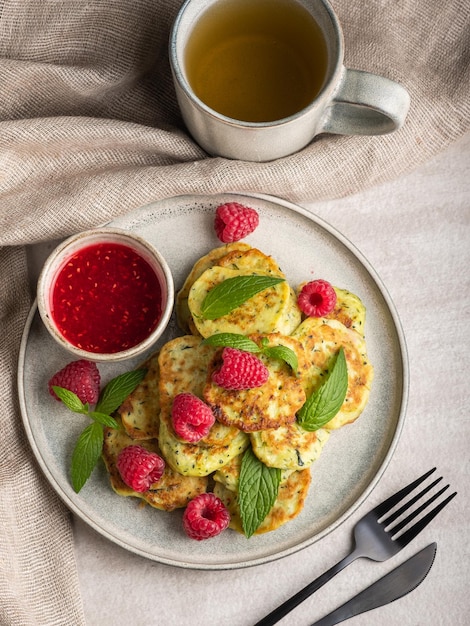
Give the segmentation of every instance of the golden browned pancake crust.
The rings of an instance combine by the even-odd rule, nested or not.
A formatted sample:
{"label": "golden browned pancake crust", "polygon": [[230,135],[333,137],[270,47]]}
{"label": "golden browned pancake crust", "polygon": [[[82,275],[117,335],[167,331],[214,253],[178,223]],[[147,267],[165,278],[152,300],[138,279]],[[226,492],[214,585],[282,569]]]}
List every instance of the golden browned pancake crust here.
{"label": "golden browned pancake crust", "polygon": [[[166,428],[170,435],[178,441],[182,441],[174,431],[171,416],[174,397],[180,393],[191,393],[202,399],[204,390],[207,380],[209,365],[217,350],[210,346],[202,344],[202,338],[190,335],[171,340],[162,347],[159,356],[160,377],[158,391],[161,405],[160,420],[165,422]],[[198,443],[202,446],[227,446],[238,433],[238,428],[228,426],[216,421],[207,435]]]}
{"label": "golden browned pancake crust", "polygon": [[159,379],[158,354],[154,354],[142,366],[147,369],[147,373],[144,379],[122,404],[118,410],[123,426],[130,437],[137,440],[144,440],[158,437],[160,406],[158,387]]}
{"label": "golden browned pancake crust", "polygon": [[165,459],[174,470],[186,476],[206,476],[217,470],[246,449],[250,443],[248,437],[244,432],[236,430],[237,434],[227,445],[206,445],[199,443],[192,443],[184,442],[176,438],[169,429],[165,420],[160,421],[159,444]]}
{"label": "golden browned pancake crust", "polygon": [[[311,481],[310,469],[300,471],[284,472],[279,488],[278,496],[271,510],[253,535],[258,535],[273,531],[298,516],[303,509]],[[239,532],[243,533],[238,502],[238,480],[241,457],[237,457],[230,464],[214,475],[215,484],[214,492],[224,503],[231,515],[230,528]]]}
{"label": "golden browned pancake crust", "polygon": [[275,429],[264,430],[250,433],[250,439],[253,451],[259,460],[269,467],[297,470],[308,468],[319,456],[331,433],[325,429],[321,429],[311,432],[304,429],[295,422]]}
{"label": "golden browned pancake crust", "polygon": [[[270,371],[268,381],[259,387],[241,391],[222,388],[209,379],[204,391],[204,398],[211,408],[217,420],[227,425],[234,426],[243,431],[248,432],[274,428],[294,422],[296,418],[296,413],[304,403],[306,397],[301,378],[282,360],[259,355],[260,359]],[[303,369],[304,358],[302,348],[297,340],[276,333],[264,335],[251,335],[252,339],[260,345],[261,339],[267,338],[269,347],[283,345],[293,350],[297,355],[300,365],[299,369]],[[210,375],[220,367],[222,350],[218,350],[209,368]]]}
{"label": "golden browned pancake crust", "polygon": [[197,278],[207,269],[213,266],[222,258],[230,253],[241,254],[250,249],[249,245],[242,242],[236,242],[234,243],[225,245],[214,249],[199,259],[194,265],[187,277],[182,287],[176,297],[176,313],[178,325],[184,333],[198,334],[197,330],[192,322],[192,317],[188,305],[188,297],[191,287]]}
{"label": "golden browned pancake crust", "polygon": [[366,311],[362,302],[358,296],[344,289],[334,287],[337,297],[337,301],[334,310],[325,317],[329,319],[335,319],[343,324],[346,328],[350,328],[364,335],[364,331]]}
{"label": "golden browned pancake crust", "polygon": [[304,347],[306,359],[309,367],[306,379],[306,393],[307,397],[321,385],[335,355],[343,346],[348,370],[348,387],[345,400],[340,410],[333,419],[323,427],[330,429],[335,429],[356,420],[362,412],[369,398],[371,384],[373,379],[373,368],[368,359],[364,337],[355,330],[347,328],[339,321],[323,318],[308,318],[294,331],[293,336],[297,338]]}

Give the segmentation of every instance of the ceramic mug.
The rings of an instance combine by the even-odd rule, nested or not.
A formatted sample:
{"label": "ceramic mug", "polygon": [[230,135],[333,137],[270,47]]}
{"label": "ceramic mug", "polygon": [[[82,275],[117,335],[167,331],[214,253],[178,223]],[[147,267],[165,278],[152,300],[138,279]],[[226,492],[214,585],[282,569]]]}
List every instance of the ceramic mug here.
{"label": "ceramic mug", "polygon": [[[178,13],[170,35],[170,62],[178,103],[187,128],[199,145],[211,155],[249,161],[268,161],[289,155],[303,148],[318,134],[325,133],[348,135],[379,135],[394,131],[404,123],[409,107],[409,94],[403,86],[382,76],[345,67],[343,34],[337,17],[328,0],[186,0]],[[236,27],[237,16],[240,23],[238,37],[245,58],[233,63],[235,73],[225,85],[233,59],[225,56],[232,30]],[[276,47],[266,53],[266,62],[279,64],[264,68],[260,44],[248,40],[252,29],[254,37],[279,38]],[[219,62],[219,67],[203,64],[203,53]],[[275,101],[286,105],[278,111],[268,111],[270,103]],[[260,73],[245,84],[250,70],[256,70]],[[267,98],[262,89],[278,88]],[[314,87],[304,80],[306,75],[319,84]],[[219,48],[209,49],[215,36]],[[247,97],[261,89],[250,104]],[[292,47],[296,48],[291,61],[287,59]],[[309,49],[312,41],[316,41],[319,49]],[[247,112],[243,108],[243,92],[247,100]],[[278,33],[265,33],[270,28],[278,29]],[[317,30],[301,32],[307,26]],[[263,108],[266,104],[266,119],[263,119]],[[300,99],[297,105],[293,102],[298,95]],[[262,111],[255,111],[257,102]],[[295,63],[300,59],[299,72]],[[229,108],[233,99],[235,108]],[[192,78],[199,72],[199,79]],[[209,101],[215,97],[215,105]]]}

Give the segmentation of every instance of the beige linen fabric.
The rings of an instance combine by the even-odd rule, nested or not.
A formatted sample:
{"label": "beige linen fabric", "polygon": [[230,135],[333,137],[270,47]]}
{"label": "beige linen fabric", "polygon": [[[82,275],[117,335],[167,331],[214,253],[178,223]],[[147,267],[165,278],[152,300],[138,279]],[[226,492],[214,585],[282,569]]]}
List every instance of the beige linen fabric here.
{"label": "beige linen fabric", "polygon": [[4,625],[33,626],[84,623],[75,564],[70,516],[38,470],[22,427],[17,396],[16,371],[21,334],[32,298],[28,288],[25,245],[53,239],[93,226],[156,199],[186,193],[210,193],[231,190],[269,193],[298,202],[340,197],[404,174],[441,150],[470,129],[469,4],[467,0],[369,0],[365,2],[333,1],[345,31],[346,65],[384,75],[404,84],[411,94],[411,110],[403,129],[385,137],[350,137],[322,136],[296,155],[262,165],[208,157],[186,134],[175,101],[167,57],[168,31],[181,1],[175,0],[0,0],[0,389],[2,404],[0,443],[0,623]]}

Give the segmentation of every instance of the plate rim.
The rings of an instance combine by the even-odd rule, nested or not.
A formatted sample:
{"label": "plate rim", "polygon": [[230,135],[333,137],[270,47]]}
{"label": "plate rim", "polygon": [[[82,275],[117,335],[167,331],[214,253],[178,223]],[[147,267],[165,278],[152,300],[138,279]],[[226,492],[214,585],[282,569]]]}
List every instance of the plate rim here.
{"label": "plate rim", "polygon": [[48,467],[34,436],[27,411],[24,381],[24,369],[27,346],[32,324],[37,313],[37,298],[35,298],[27,316],[23,330],[19,349],[17,377],[18,393],[21,417],[28,441],[41,470],[56,494],[68,509],[104,538],[130,552],[152,561],[180,568],[209,571],[242,569],[276,561],[296,553],[316,543],[342,525],[367,499],[380,481],[390,462],[402,434],[408,402],[410,381],[408,352],[404,332],[397,309],[385,285],[379,275],[361,251],[344,235],[320,216],[302,206],[292,202],[269,194],[232,191],[209,194],[183,194],[153,201],[135,208],[128,213],[118,216],[95,228],[100,228],[111,224],[120,219],[125,219],[160,203],[195,198],[199,200],[213,200],[218,197],[236,196],[238,198],[257,199],[281,206],[305,217],[322,228],[347,248],[369,274],[384,300],[397,336],[402,374],[401,385],[400,408],[397,414],[396,426],[387,449],[372,479],[352,504],[328,526],[313,536],[290,547],[274,553],[240,562],[214,563],[204,563],[200,561],[177,560],[149,553],[135,545],[131,545],[105,528],[88,514],[65,492]]}

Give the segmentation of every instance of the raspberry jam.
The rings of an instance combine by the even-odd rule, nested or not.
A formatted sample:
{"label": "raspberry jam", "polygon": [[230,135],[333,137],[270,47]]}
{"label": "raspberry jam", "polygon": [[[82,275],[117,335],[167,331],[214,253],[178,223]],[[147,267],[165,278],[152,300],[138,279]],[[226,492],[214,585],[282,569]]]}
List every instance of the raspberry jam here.
{"label": "raspberry jam", "polygon": [[79,250],[69,258],[58,274],[53,287],[52,298],[52,317],[60,333],[74,346],[93,353],[116,353],[133,347],[148,337],[157,326],[162,314],[162,291],[158,277],[148,262],[133,249],[120,243],[108,242],[90,245]]}

